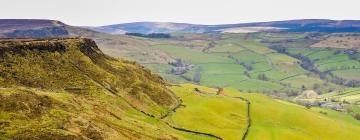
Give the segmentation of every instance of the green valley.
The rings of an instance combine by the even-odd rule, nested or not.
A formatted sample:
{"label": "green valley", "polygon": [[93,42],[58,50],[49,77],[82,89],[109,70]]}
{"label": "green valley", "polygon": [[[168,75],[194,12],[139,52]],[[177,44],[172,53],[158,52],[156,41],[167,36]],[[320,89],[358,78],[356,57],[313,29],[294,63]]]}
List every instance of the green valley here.
{"label": "green valley", "polygon": [[360,138],[360,67],[359,35],[356,21],[298,20],[244,24],[214,25],[200,25],[181,23],[142,22],[96,27],[85,27],[71,26],[59,21],[47,20],[24,20],[0,19],[0,140],[124,140],[344,140],[356,140]]}

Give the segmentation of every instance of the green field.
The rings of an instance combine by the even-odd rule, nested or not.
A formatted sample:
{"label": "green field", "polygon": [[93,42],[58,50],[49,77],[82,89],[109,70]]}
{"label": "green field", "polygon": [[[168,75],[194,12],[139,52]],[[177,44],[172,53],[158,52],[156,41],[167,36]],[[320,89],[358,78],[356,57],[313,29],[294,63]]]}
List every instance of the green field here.
{"label": "green field", "polygon": [[[198,40],[193,40],[188,37],[184,40],[175,40],[169,41],[165,40],[161,40],[161,45],[156,45],[149,47],[155,51],[160,51],[165,53],[175,59],[180,59],[185,63],[195,65],[192,69],[181,75],[175,75],[171,76],[170,70],[172,66],[165,64],[156,65],[156,63],[150,64],[144,64],[144,66],[160,74],[172,82],[179,83],[185,83],[189,82],[194,83],[194,78],[196,74],[201,75],[200,82],[195,82],[206,86],[217,87],[231,87],[246,91],[256,91],[260,92],[269,91],[277,91],[286,92],[289,90],[298,90],[304,85],[310,88],[316,83],[323,84],[322,80],[317,76],[311,74],[300,66],[300,60],[285,54],[279,53],[265,45],[250,37],[246,37],[246,34],[223,34],[218,38],[212,40],[214,45],[203,46],[204,44],[198,46],[194,45],[183,45],[199,42],[205,43],[206,42],[211,43],[206,39],[211,37],[209,36],[197,34],[193,37]],[[334,53],[334,51],[314,51],[317,52],[325,52],[324,55]],[[330,88],[337,88],[332,85],[329,87],[320,87],[324,91]],[[330,64],[321,66],[326,69],[333,66]],[[278,35],[275,40],[285,37],[287,35]],[[300,38],[304,35],[296,34],[293,38]],[[266,79],[258,79],[259,75],[265,75]],[[305,53],[305,50],[297,49],[297,52]],[[307,80],[314,81],[309,83],[301,83]],[[259,34],[259,36],[269,36],[264,34]]]}
{"label": "green field", "polygon": [[[241,93],[234,89],[225,89],[225,96],[213,95],[218,90],[210,88],[187,84],[171,88],[183,101],[184,106],[180,108],[165,120],[177,126],[210,133],[228,140],[234,140],[242,138],[246,125],[247,116],[246,107],[244,101],[235,99],[230,97],[242,97],[250,101],[250,109],[251,125],[246,139],[251,140],[289,140],[311,140],[316,139],[337,140],[341,140],[345,137],[350,140],[356,140],[360,135],[356,132],[360,132],[360,122],[348,115],[339,112],[326,109],[316,108],[307,109],[303,106],[298,105],[284,101],[278,100],[261,94],[249,93]],[[194,88],[197,88],[205,93],[194,92]],[[321,112],[326,112],[326,114],[320,113]]]}
{"label": "green field", "polygon": [[183,107],[180,108],[165,120],[172,124],[182,128],[186,128],[191,130],[209,133],[220,137],[226,140],[234,140],[241,139],[245,132],[247,120],[246,109],[246,104],[244,101],[224,96],[217,96],[213,94],[204,94],[198,93],[193,91],[192,85],[183,85],[183,87],[172,87],[172,89],[176,94],[180,98],[183,100]]}
{"label": "green field", "polygon": [[338,70],[333,72],[333,74],[342,78],[353,80],[360,80],[360,70],[358,69],[350,69],[348,70]]}
{"label": "green field", "polygon": [[360,77],[356,74],[358,74],[358,70],[360,67],[360,63],[359,61],[350,59],[348,55],[341,53],[335,53],[340,49],[332,49],[326,48],[328,49],[320,48],[288,48],[287,50],[292,54],[300,54],[307,57],[311,60],[315,62],[314,63],[316,67],[319,71],[327,71],[329,70],[334,74],[339,77],[351,80],[358,80],[353,78],[355,78]]}

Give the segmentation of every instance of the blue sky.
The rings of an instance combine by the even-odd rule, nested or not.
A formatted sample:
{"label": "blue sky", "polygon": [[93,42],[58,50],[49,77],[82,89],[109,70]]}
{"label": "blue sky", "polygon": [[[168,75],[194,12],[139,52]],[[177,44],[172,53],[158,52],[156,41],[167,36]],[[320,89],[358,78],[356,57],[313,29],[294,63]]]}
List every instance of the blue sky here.
{"label": "blue sky", "polygon": [[335,19],[339,20],[348,19],[360,20],[360,0],[0,0],[0,19],[26,18],[45,19],[53,19],[60,20],[71,25],[94,26],[121,23],[143,21],[176,22],[181,22],[201,24],[243,23],[248,22],[268,21],[294,19],[316,18],[327,19]]}

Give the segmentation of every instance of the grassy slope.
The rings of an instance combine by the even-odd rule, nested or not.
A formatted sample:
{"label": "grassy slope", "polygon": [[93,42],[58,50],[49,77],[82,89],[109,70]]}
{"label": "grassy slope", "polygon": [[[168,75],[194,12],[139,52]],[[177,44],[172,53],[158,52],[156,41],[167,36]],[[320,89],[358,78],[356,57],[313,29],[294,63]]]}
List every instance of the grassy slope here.
{"label": "grassy slope", "polygon": [[[217,92],[211,89],[210,90],[205,90],[206,88],[193,85],[182,85],[182,87],[175,87],[175,86],[171,88],[183,101],[184,106],[180,108],[174,113],[165,120],[179,127],[183,127],[192,130],[204,132],[212,134],[220,137],[226,140],[232,140],[241,139],[245,131],[246,127],[247,118],[246,113],[246,104],[244,101],[224,96],[217,96],[212,93]],[[208,94],[203,94],[192,91],[195,87],[200,88],[200,90],[205,91],[212,92]]]}
{"label": "grassy slope", "polygon": [[[282,102],[267,100],[263,99],[262,95],[255,95],[257,96],[246,97],[249,99],[255,101],[252,105],[253,107],[252,115],[253,117],[253,125],[250,131],[249,139],[294,139],[304,140],[307,139],[320,139],[333,140],[337,139],[340,140],[344,138],[351,139],[357,139],[359,136],[356,132],[360,130],[359,123],[349,116],[346,116],[340,113],[336,112],[331,112],[336,114],[339,118],[334,117],[332,113],[326,116],[319,113],[314,110],[306,110],[304,107],[295,105],[280,103]],[[274,114],[272,115],[262,115],[264,114]],[[346,121],[351,119],[353,121]]]}
{"label": "grassy slope", "polygon": [[[344,138],[356,140],[360,135],[357,133],[360,129],[360,122],[347,115],[331,110],[312,108],[314,109],[306,109],[305,107],[282,101],[273,99],[264,95],[258,94],[241,94],[233,90],[229,90],[225,92],[232,95],[230,96],[241,96],[251,101],[251,107],[252,125],[250,129],[248,139],[276,140],[287,139],[302,139],[300,140],[313,139],[340,140]],[[328,112],[328,115],[324,115],[318,112],[320,110]]]}
{"label": "grassy slope", "polygon": [[348,55],[342,53],[336,54],[335,55],[336,50],[340,50],[338,49],[332,49],[326,48],[328,49],[320,48],[288,48],[289,52],[295,54],[301,54],[309,58],[315,62],[315,66],[316,66],[318,70],[323,71],[329,70],[336,76],[350,80],[358,80],[358,70],[360,66],[360,62],[356,60],[351,60]]}
{"label": "grassy slope", "polygon": [[[237,139],[241,139],[246,127],[247,113],[244,101],[235,99],[230,97],[244,97],[250,101],[251,125],[248,135],[246,139],[251,140],[286,140],[290,139],[295,140],[311,140],[320,139],[333,140],[352,139],[356,140],[360,135],[356,132],[360,131],[360,122],[348,115],[338,112],[326,109],[316,108],[307,109],[303,106],[298,105],[283,101],[271,98],[265,95],[252,93],[248,94],[241,93],[234,89],[225,89],[226,96],[219,96],[212,94],[217,91],[216,89],[188,84],[185,84],[180,87],[171,87],[183,101],[183,106],[170,116],[166,120],[179,127],[184,127],[190,129],[207,132],[221,137],[228,140]],[[195,87],[206,93],[201,94],[194,91]],[[327,112],[327,115],[320,113],[320,111]]]}
{"label": "grassy slope", "polygon": [[109,139],[147,139],[159,139],[157,138],[172,139],[176,138],[183,139],[200,139],[204,137],[176,131],[157,119],[151,118],[132,108],[123,100],[102,93],[89,96],[71,94],[67,92],[51,92],[46,90],[42,90],[29,88],[7,88],[0,90],[1,110],[0,120],[1,124],[1,132],[0,139],[6,139],[10,138],[21,139],[35,139],[39,138],[46,139]]}
{"label": "grassy slope", "polygon": [[[17,139],[35,139],[39,138],[52,139],[164,139],[186,139],[199,139],[199,136],[174,130],[158,119],[159,115],[164,113],[175,104],[174,98],[165,87],[165,83],[162,79],[132,62],[114,59],[104,55],[90,39],[67,39],[61,40],[51,39],[53,40],[21,41],[7,43],[2,42],[0,48],[0,70],[0,129],[0,139],[12,138]],[[151,117],[140,112],[140,110],[156,117]]]}

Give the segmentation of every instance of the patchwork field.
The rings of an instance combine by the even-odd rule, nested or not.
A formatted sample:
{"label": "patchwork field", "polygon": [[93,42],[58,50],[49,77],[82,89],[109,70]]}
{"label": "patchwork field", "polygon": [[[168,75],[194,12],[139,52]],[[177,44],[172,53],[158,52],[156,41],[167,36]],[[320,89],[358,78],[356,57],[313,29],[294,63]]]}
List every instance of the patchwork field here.
{"label": "patchwork field", "polygon": [[[302,88],[312,89],[316,83],[320,85],[319,91],[326,92],[331,89],[338,89],[336,85],[332,84],[322,85],[325,83],[318,75],[312,74],[301,66],[301,60],[273,49],[267,44],[262,43],[261,39],[265,39],[273,41],[280,41],[283,39],[302,39],[307,36],[303,34],[274,34],[255,33],[251,34],[219,34],[215,35],[209,34],[176,34],[174,39],[163,40],[165,39],[154,40],[151,42],[160,42],[156,45],[148,47],[153,51],[160,51],[173,58],[171,60],[181,60],[182,63],[193,66],[180,74],[175,74],[170,71],[177,66],[169,64],[161,64],[153,63],[149,64],[145,63],[143,65],[166,78],[170,81],[176,83],[196,83],[207,86],[214,87],[231,87],[239,89],[246,92],[278,92],[287,93],[295,91],[300,92]],[[303,48],[289,48],[289,52],[299,54],[308,55],[310,59],[315,61],[320,70],[325,70],[337,68],[351,67],[355,66],[359,62],[349,60],[346,55],[340,55],[335,58],[327,59],[328,55],[334,54],[337,50],[319,49],[319,50]]]}

